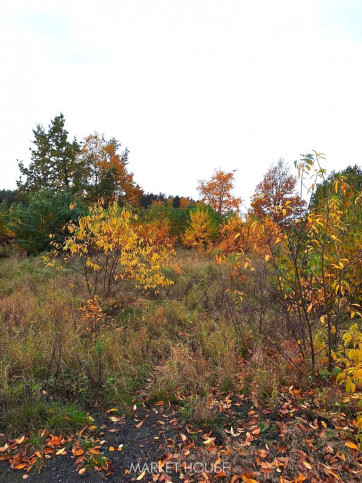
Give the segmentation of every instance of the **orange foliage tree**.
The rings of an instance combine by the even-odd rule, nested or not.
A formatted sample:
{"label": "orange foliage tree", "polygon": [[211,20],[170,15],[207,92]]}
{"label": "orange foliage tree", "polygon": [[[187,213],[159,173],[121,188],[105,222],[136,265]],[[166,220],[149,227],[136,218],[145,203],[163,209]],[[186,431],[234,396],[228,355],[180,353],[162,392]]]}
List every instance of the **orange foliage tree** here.
{"label": "orange foliage tree", "polygon": [[252,252],[264,256],[270,256],[269,244],[274,242],[278,237],[280,233],[280,227],[268,217],[263,220],[263,223],[260,223],[251,216],[247,216],[244,222],[237,214],[228,218],[220,230],[220,239],[217,247],[224,253]]}
{"label": "orange foliage tree", "polygon": [[214,173],[210,180],[199,180],[198,191],[202,197],[202,201],[210,205],[218,214],[225,214],[238,209],[242,201],[241,198],[237,198],[232,195],[232,193],[234,186],[234,180],[235,170],[229,173],[219,170]]}
{"label": "orange foliage tree", "polygon": [[290,174],[288,166],[280,159],[277,164],[273,166],[268,170],[263,179],[256,187],[256,191],[252,199],[250,213],[261,220],[268,216],[275,222],[279,224],[289,225],[291,218],[298,218],[302,213],[305,207],[305,203],[295,191],[297,179]]}
{"label": "orange foliage tree", "polygon": [[95,133],[86,137],[78,158],[80,167],[75,182],[77,191],[87,199],[92,201],[96,201],[101,198],[112,202],[117,196],[121,201],[137,205],[139,202],[143,192],[141,188],[135,183],[132,173],[128,172],[127,166],[128,162],[128,150],[126,149],[121,153],[117,153],[121,145],[114,137],[107,141],[103,135]]}
{"label": "orange foliage tree", "polygon": [[234,253],[242,251],[245,251],[245,237],[243,236],[245,223],[243,221],[238,215],[234,215],[227,218],[227,219],[220,229],[220,240],[217,246],[223,253]]}
{"label": "orange foliage tree", "polygon": [[[138,219],[138,227],[140,236],[144,239],[156,245],[160,245],[175,246],[176,238],[170,236],[170,223],[166,216],[166,212],[162,209],[166,206],[162,201],[154,200],[148,212],[153,212],[156,216],[149,219]],[[167,206],[170,206],[168,202],[170,198],[166,202]]]}
{"label": "orange foliage tree", "polygon": [[142,221],[139,225],[139,234],[143,239],[151,242],[157,246],[162,245],[174,246],[176,241],[175,237],[170,237],[170,222],[167,220],[161,220],[152,220],[148,222]]}
{"label": "orange foliage tree", "polygon": [[181,197],[180,200],[180,204],[179,208],[182,209],[183,209],[187,208],[190,204],[190,199],[186,197]]}

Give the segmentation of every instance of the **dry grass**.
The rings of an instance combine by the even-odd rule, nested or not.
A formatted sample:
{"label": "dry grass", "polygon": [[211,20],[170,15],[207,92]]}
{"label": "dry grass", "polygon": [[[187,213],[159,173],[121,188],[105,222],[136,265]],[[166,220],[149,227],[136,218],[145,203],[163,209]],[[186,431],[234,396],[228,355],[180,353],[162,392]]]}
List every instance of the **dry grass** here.
{"label": "dry grass", "polygon": [[[0,320],[2,331],[0,351],[0,395],[3,402],[1,409],[3,426],[7,424],[7,415],[12,407],[25,408],[35,404],[51,404],[55,401],[79,404],[83,407],[96,404],[115,404],[127,406],[140,388],[144,388],[149,377],[153,378],[147,394],[151,399],[181,399],[186,414],[195,419],[207,421],[215,417],[207,402],[209,394],[214,390],[227,391],[238,389],[241,354],[246,353],[250,344],[244,347],[233,322],[228,321],[222,303],[225,275],[225,269],[216,266],[210,255],[181,250],[176,260],[177,270],[169,274],[175,281],[173,286],[163,289],[159,295],[149,295],[140,292],[130,285],[125,287],[119,299],[115,299],[103,309],[110,315],[102,323],[97,337],[89,330],[80,308],[88,297],[77,273],[58,272],[46,267],[41,259],[12,257],[0,260]],[[262,350],[255,350],[248,377],[255,382],[260,394],[270,395],[288,373],[280,374],[280,362],[266,358]]]}

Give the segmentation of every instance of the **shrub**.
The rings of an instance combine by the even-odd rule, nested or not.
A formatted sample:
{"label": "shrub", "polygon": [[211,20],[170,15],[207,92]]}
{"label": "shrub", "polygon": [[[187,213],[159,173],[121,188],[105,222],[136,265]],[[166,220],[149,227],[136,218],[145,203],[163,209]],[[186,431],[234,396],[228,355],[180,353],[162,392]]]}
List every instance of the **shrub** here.
{"label": "shrub", "polygon": [[15,236],[14,244],[27,252],[28,254],[35,255],[50,249],[51,245],[50,234],[54,235],[54,239],[61,244],[65,238],[64,225],[71,221],[75,221],[87,211],[86,206],[80,201],[75,198],[73,194],[66,192],[55,194],[43,192],[29,198],[28,204],[18,203],[13,204],[10,210],[10,218],[8,226]]}

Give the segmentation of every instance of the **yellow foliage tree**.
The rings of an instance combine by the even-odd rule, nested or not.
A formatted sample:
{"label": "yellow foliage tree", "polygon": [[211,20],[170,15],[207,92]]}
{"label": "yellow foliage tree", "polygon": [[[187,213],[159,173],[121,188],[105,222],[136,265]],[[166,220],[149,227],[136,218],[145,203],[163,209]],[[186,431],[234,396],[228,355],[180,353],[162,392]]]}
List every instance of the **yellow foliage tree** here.
{"label": "yellow foliage tree", "polygon": [[355,426],[358,432],[357,438],[362,446],[362,368],[362,333],[357,324],[357,323],[351,326],[348,331],[345,332],[342,339],[343,343],[333,355],[339,366],[342,366],[342,370],[337,377],[339,384],[344,386],[345,390],[348,395],[346,399],[354,399],[358,401],[360,409],[356,416]]}
{"label": "yellow foliage tree", "polygon": [[190,212],[190,220],[189,225],[186,230],[183,236],[183,242],[186,246],[198,248],[201,251],[205,250],[206,248],[211,246],[213,236],[215,232],[215,228],[211,218],[209,212],[205,207],[199,206],[196,210]]}
{"label": "yellow foliage tree", "polygon": [[[307,364],[314,377],[326,362],[330,372],[333,368],[332,351],[338,344],[349,317],[353,318],[356,311],[360,309],[358,302],[360,296],[359,284],[362,256],[360,237],[354,235],[353,228],[357,223],[362,196],[353,191],[342,175],[333,183],[333,189],[328,192],[322,206],[317,209],[311,207],[298,219],[294,213],[296,209],[288,199],[279,206],[268,207],[278,224],[268,217],[261,222],[257,219],[251,222],[247,240],[247,250],[254,253],[253,263],[262,257],[272,265],[269,270],[270,276],[259,282],[268,290],[275,294],[283,316],[286,329],[283,334],[290,338],[298,349],[302,360]],[[312,181],[311,191],[313,194],[318,178],[324,179],[325,170],[320,168],[321,153],[303,157],[298,167],[303,187],[308,179]],[[221,235],[233,237],[232,246],[241,237],[243,225],[239,226],[233,224]],[[238,257],[237,269],[250,269],[250,262],[242,263]],[[293,222],[284,223],[288,219]]]}
{"label": "yellow foliage tree", "polygon": [[[128,209],[122,208],[115,202],[106,210],[100,201],[91,207],[88,215],[80,218],[78,224],[71,223],[66,226],[70,234],[66,239],[62,247],[56,247],[56,254],[61,248],[66,254],[65,261],[76,257],[79,258],[86,286],[91,297],[97,295],[101,298],[108,298],[119,283],[127,279],[134,280],[137,285],[145,289],[154,289],[174,283],[165,276],[162,269],[167,266],[174,252],[171,246],[153,243],[150,233],[146,239],[141,236],[139,227],[136,222],[136,218]],[[49,260],[48,265],[54,264],[54,260]]]}

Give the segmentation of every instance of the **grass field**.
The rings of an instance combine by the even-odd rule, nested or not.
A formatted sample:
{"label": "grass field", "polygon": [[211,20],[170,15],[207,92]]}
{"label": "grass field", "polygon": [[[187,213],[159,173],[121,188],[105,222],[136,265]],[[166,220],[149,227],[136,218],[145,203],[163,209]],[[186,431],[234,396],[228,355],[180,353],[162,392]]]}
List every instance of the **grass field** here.
{"label": "grass field", "polygon": [[[0,356],[1,426],[4,444],[22,437],[30,453],[44,447],[50,434],[61,434],[75,442],[80,431],[91,449],[98,442],[86,428],[99,427],[99,421],[111,407],[116,415],[139,423],[136,408],[142,408],[146,429],[152,410],[171,407],[177,421],[179,448],[191,442],[191,454],[201,447],[210,451],[197,456],[207,462],[213,451],[228,448],[233,458],[233,475],[241,474],[253,481],[280,481],[281,470],[287,481],[298,481],[299,474],[314,475],[331,455],[344,455],[337,462],[351,469],[348,481],[357,481],[357,462],[354,448],[345,448],[345,442],[353,442],[354,402],[343,403],[343,394],[337,385],[323,384],[322,373],[317,384],[302,375],[287,347],[278,348],[279,333],[265,335],[268,323],[271,329],[277,321],[278,311],[271,297],[266,300],[261,319],[260,308],[251,296],[243,304],[230,306],[230,298],[225,295],[236,290],[225,266],[216,265],[212,256],[191,250],[179,250],[168,275],[174,283],[156,293],[146,293],[129,282],[124,284],[115,296],[100,307],[84,308],[87,294],[75,264],[60,272],[46,266],[41,257],[25,257],[14,251],[0,260],[0,311],[2,336]],[[260,466],[260,451],[273,457],[290,458],[289,465]],[[111,474],[110,451],[99,464],[85,460],[88,476],[94,466]],[[255,291],[256,275],[245,282],[245,292]],[[343,437],[338,433],[344,423]],[[314,446],[321,436],[323,443]],[[328,480],[329,470],[322,474]]]}

